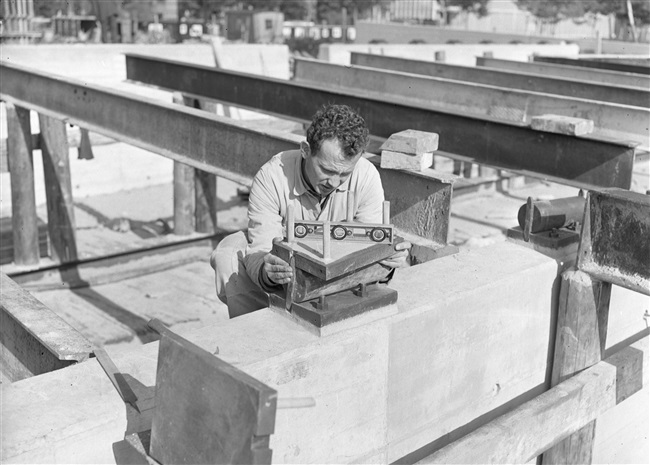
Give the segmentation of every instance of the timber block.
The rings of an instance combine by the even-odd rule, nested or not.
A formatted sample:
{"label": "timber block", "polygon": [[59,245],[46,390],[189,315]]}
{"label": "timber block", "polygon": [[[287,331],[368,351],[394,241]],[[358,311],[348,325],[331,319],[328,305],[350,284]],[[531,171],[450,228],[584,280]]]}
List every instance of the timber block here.
{"label": "timber block", "polygon": [[381,150],[397,152],[413,155],[420,155],[429,152],[437,151],[438,147],[439,137],[437,133],[433,133],[409,129],[391,135],[381,146]]}
{"label": "timber block", "polygon": [[327,303],[325,308],[319,308],[318,299],[292,304],[290,310],[286,310],[286,302],[281,294],[270,294],[269,305],[270,310],[285,317],[319,337],[326,337],[342,331],[359,327],[396,314],[398,310],[396,303],[397,299],[397,292],[383,284],[374,284],[367,287],[368,296],[362,297],[356,296],[353,290],[348,290],[332,295],[326,295]]}
{"label": "timber block", "polygon": [[386,150],[382,150],[381,157],[381,168],[388,169],[407,169],[421,171],[431,167],[433,164],[433,152],[428,152],[417,155],[413,155],[405,153]]}
{"label": "timber block", "polygon": [[540,116],[535,116],[531,118],[531,128],[535,130],[547,132],[571,135],[583,135],[592,133],[594,129],[594,123],[592,120],[553,114],[547,114]]}

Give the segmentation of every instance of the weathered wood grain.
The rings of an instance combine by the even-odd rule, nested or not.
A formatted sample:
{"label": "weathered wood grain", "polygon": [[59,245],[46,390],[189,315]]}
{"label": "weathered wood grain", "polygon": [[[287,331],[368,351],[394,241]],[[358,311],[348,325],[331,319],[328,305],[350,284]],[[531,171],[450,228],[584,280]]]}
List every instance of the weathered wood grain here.
{"label": "weathered wood grain", "polygon": [[41,130],[41,149],[43,157],[43,165],[48,214],[48,227],[50,235],[52,258],[56,261],[66,263],[77,259],[77,250],[75,228],[75,220],[70,170],[69,151],[65,122],[39,113],[39,122]]}
{"label": "weathered wood grain", "polygon": [[6,103],[6,111],[8,138],[7,142],[8,150],[8,161],[11,168],[11,195],[13,234],[14,260],[17,265],[30,265],[37,264],[39,260],[39,244],[35,197],[32,137],[29,110]]}
{"label": "weathered wood grain", "polygon": [[[607,333],[611,284],[594,280],[586,273],[572,268],[563,273],[560,291],[555,349],[550,386],[555,386],[584,369],[596,364],[603,358]],[[546,464],[565,463],[570,464],[591,463],[595,425],[595,419],[570,436],[555,445],[544,453],[542,462]]]}

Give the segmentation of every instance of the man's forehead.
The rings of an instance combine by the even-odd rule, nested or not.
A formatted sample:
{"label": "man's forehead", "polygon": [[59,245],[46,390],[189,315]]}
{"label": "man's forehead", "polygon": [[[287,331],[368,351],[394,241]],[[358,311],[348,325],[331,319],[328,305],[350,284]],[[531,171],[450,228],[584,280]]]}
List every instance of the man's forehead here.
{"label": "man's forehead", "polygon": [[321,146],[316,155],[321,165],[348,165],[352,167],[354,166],[360,157],[356,156],[352,158],[347,157],[344,152],[339,141],[336,139],[327,139],[321,143]]}

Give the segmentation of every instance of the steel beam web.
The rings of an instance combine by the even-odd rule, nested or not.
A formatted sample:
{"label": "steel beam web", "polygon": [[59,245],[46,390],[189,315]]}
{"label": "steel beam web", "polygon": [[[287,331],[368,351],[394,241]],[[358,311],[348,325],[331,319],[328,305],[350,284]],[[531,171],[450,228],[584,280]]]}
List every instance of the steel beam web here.
{"label": "steel beam web", "polygon": [[471,161],[505,169],[524,170],[541,177],[549,177],[564,180],[567,184],[630,188],[635,148],[631,144],[615,142],[609,139],[580,137],[535,131],[523,124],[506,123],[493,119],[443,111],[430,106],[405,103],[398,98],[382,97],[358,90],[350,91],[327,89],[317,85],[293,82],[132,54],[127,54],[127,78],[156,86],[286,117],[308,120],[320,105],[335,102],[349,105],[359,110],[366,120],[373,135],[384,138],[407,128],[440,133],[440,150],[465,157]]}
{"label": "steel beam web", "polygon": [[295,149],[301,140],[300,136],[271,131],[250,130],[244,123],[190,108],[115,91],[68,78],[52,77],[34,70],[13,65],[1,64],[0,69],[2,77],[0,81],[0,99],[68,122],[93,131],[153,152],[225,178],[248,183],[262,164],[274,154],[284,150]]}

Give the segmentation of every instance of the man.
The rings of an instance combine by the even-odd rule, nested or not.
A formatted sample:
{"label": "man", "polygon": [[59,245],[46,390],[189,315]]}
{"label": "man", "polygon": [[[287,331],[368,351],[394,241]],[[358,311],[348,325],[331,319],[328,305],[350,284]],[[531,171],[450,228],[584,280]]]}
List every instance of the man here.
{"label": "man", "polygon": [[[364,223],[381,223],[384,194],[379,175],[374,165],[361,156],[368,144],[368,130],[364,120],[347,105],[328,105],[320,109],[314,116],[299,150],[292,150],[277,154],[257,172],[250,191],[248,213],[248,239],[242,231],[229,236],[222,241],[212,254],[211,263],[216,272],[216,284],[218,297],[227,304],[231,318],[259,309],[268,307],[268,293],[278,290],[292,279],[292,269],[286,262],[270,253],[274,237],[283,237],[288,205],[293,205],[296,220],[323,221],[327,219],[334,222],[346,220],[348,191],[353,191],[354,221]],[[388,268],[407,267],[410,242],[396,244],[396,253],[381,263]]]}

